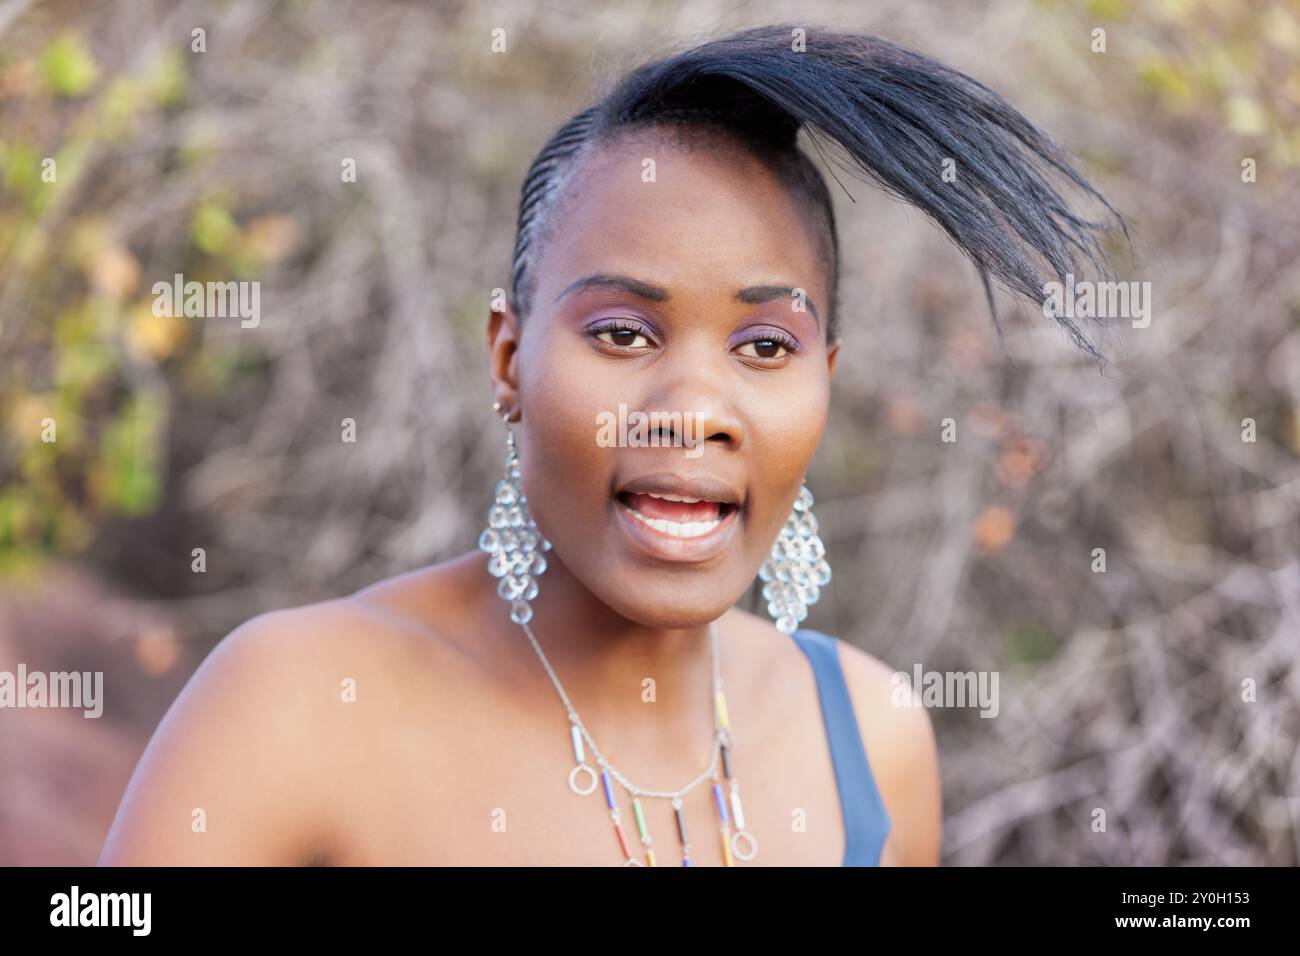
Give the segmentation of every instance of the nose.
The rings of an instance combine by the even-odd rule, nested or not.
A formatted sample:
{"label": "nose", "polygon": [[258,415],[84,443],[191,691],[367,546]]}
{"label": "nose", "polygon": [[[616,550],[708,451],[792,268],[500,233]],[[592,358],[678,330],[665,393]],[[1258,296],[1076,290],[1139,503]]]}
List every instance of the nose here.
{"label": "nose", "polygon": [[680,342],[678,353],[664,356],[654,367],[655,381],[646,399],[645,409],[681,413],[685,438],[708,446],[737,450],[743,444],[745,433],[744,422],[735,405],[734,380],[724,361],[719,361],[706,354],[707,348],[691,348]]}

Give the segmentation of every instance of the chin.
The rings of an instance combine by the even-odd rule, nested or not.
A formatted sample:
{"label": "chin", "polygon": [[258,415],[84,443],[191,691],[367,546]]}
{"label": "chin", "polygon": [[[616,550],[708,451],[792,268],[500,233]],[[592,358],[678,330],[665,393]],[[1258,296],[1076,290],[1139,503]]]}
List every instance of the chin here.
{"label": "chin", "polygon": [[717,581],[715,575],[701,574],[697,583],[682,582],[681,575],[657,585],[639,585],[631,596],[625,586],[613,588],[614,593],[606,596],[592,589],[610,608],[626,619],[646,627],[662,629],[684,629],[705,626],[725,614],[745,592],[747,583],[738,586]]}

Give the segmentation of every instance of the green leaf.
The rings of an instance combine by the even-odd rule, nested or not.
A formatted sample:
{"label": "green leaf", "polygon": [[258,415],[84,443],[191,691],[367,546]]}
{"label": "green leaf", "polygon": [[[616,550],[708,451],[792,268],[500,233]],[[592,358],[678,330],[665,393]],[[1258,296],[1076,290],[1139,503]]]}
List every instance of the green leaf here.
{"label": "green leaf", "polygon": [[184,61],[178,51],[170,50],[161,57],[146,79],[146,84],[156,104],[163,107],[173,106],[183,101],[188,92],[189,78]]}
{"label": "green leaf", "polygon": [[1056,651],[1058,642],[1051,630],[1040,622],[1028,621],[1011,624],[1006,630],[1003,637],[1004,654],[1010,664],[1034,664],[1050,660]]}
{"label": "green leaf", "polygon": [[72,97],[84,95],[98,78],[98,68],[89,50],[80,36],[74,33],[64,33],[54,40],[46,50],[42,64],[46,81],[52,91],[58,95]]}
{"label": "green leaf", "polygon": [[238,228],[227,209],[215,202],[207,201],[200,205],[196,211],[191,224],[191,236],[197,247],[209,255],[221,255],[230,247],[238,233]]}

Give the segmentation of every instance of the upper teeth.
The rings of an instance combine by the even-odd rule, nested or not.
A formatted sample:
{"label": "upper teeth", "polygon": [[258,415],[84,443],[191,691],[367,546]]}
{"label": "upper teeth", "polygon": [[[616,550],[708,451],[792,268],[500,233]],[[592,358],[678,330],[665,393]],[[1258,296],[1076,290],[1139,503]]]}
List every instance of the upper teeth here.
{"label": "upper teeth", "polygon": [[626,509],[630,513],[639,521],[650,526],[656,530],[679,538],[690,538],[705,535],[721,524],[721,519],[680,523],[662,519],[653,519],[645,517],[633,509]]}
{"label": "upper teeth", "polygon": [[666,494],[647,493],[651,497],[672,502],[695,503],[699,503],[702,499],[693,498],[682,496]]}

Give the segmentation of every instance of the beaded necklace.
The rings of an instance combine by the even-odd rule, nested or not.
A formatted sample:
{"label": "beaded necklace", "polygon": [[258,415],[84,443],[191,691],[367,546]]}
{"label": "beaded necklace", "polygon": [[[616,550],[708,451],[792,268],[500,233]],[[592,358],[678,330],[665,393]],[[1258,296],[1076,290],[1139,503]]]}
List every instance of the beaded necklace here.
{"label": "beaded necklace", "polygon": [[[757,853],[757,841],[745,828],[738,781],[732,771],[730,753],[734,741],[728,717],[720,672],[716,627],[710,626],[714,728],[713,750],[709,766],[685,786],[675,791],[654,791],[637,786],[605,757],[582,721],[530,627],[533,612],[530,602],[540,593],[536,579],[548,568],[545,554],[552,546],[541,534],[527,508],[513,430],[509,426],[508,415],[502,415],[507,431],[506,473],[496,486],[494,503],[488,511],[488,526],[480,537],[479,548],[489,554],[488,571],[498,580],[498,595],[510,603],[510,618],[521,626],[542,663],[567,712],[575,763],[568,776],[568,787],[579,796],[591,795],[598,783],[596,770],[585,761],[588,747],[600,769],[599,780],[626,866],[658,866],[640,799],[669,799],[673,806],[683,866],[692,866],[691,849],[681,798],[705,780],[712,780],[713,800],[718,819],[724,866],[734,866],[734,860],[750,861]],[[637,860],[629,845],[613,788],[615,780],[628,791],[645,861]],[[725,796],[718,764],[729,787]]]}
{"label": "beaded necklace", "polygon": [[[583,796],[592,793],[598,783],[595,771],[586,761],[584,741],[600,769],[600,778],[608,811],[627,866],[658,865],[641,803],[641,797],[669,799],[674,810],[683,866],[692,866],[691,846],[686,827],[682,797],[706,779],[712,778],[712,791],[718,819],[724,866],[734,866],[733,857],[747,862],[757,854],[755,838],[746,830],[738,782],[732,772],[729,752],[733,742],[720,674],[716,630],[710,626],[714,723],[714,744],[710,765],[688,784],[676,791],[654,791],[637,786],[616,768],[600,750],[569,699],[527,621],[519,622],[547,672],[568,713],[575,764],[568,777],[568,784],[573,793]],[[628,791],[645,859],[644,864],[637,860],[629,847],[612,785],[613,778]],[[730,790],[725,798],[718,772],[719,758]],[[586,786],[579,785],[578,778],[584,774]]]}

